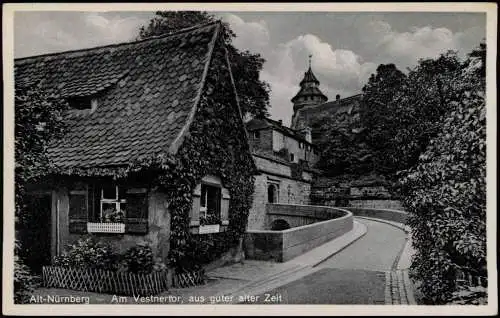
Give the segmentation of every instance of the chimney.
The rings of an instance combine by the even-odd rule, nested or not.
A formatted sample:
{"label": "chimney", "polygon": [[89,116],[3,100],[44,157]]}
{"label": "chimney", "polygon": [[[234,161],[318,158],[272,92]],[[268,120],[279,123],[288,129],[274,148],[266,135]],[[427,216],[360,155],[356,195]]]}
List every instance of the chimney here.
{"label": "chimney", "polygon": [[282,126],[283,125],[283,121],[281,119],[278,121],[280,126]]}
{"label": "chimney", "polygon": [[338,93],[336,96],[336,101],[339,101],[340,100],[340,96]]}

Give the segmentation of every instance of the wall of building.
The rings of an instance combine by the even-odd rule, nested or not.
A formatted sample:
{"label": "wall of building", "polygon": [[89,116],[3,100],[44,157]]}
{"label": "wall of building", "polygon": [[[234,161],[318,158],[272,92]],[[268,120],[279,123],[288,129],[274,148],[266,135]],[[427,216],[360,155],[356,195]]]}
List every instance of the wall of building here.
{"label": "wall of building", "polygon": [[[294,160],[290,161],[290,156],[285,160],[299,164],[299,160],[304,160],[308,162],[311,168],[318,160],[318,154],[314,151],[312,146],[289,136],[279,131],[269,128],[249,132],[249,139],[253,151],[265,154],[272,157],[282,158],[276,155],[276,152],[283,148],[287,149],[289,154],[294,154]],[[259,138],[256,138],[255,132],[258,131]]]}
{"label": "wall of building", "polygon": [[[155,191],[151,191],[148,196],[148,205],[149,203],[148,218],[149,228],[147,234],[116,234],[96,233],[92,234],[99,240],[111,244],[117,252],[122,252],[138,243],[149,243],[157,257],[161,257],[165,261],[167,257],[170,245],[170,213],[168,212],[166,198],[164,194]],[[59,253],[66,249],[67,245],[73,243],[83,236],[81,234],[69,233],[69,192],[67,188],[62,187],[53,191],[52,226],[53,231],[52,235],[54,247],[53,252],[54,256],[59,250]]]}
{"label": "wall of building", "polygon": [[255,162],[262,174],[255,176],[253,204],[249,214],[247,229],[264,229],[266,225],[266,204],[269,202],[268,197],[268,188],[270,184],[277,185],[279,190],[276,203],[293,204],[305,205],[310,203],[309,197],[311,189],[312,176],[311,172],[303,171],[301,180],[292,178],[292,170],[289,165],[265,158],[254,156]]}
{"label": "wall of building", "polygon": [[266,226],[266,205],[268,202],[268,187],[270,183],[279,185],[278,199],[277,203],[296,204],[304,205],[309,203],[309,196],[311,184],[309,182],[293,180],[289,178],[281,177],[264,173],[260,173],[262,174],[255,176],[255,188],[253,198],[253,203],[249,213],[247,229],[264,229]]}
{"label": "wall of building", "polygon": [[257,130],[259,136],[260,137],[256,138],[255,133],[256,131],[249,132],[249,142],[252,149],[253,150],[260,150],[266,153],[272,153],[273,151],[273,142],[272,144],[273,138],[272,133],[272,129],[268,128],[270,129],[265,129]]}

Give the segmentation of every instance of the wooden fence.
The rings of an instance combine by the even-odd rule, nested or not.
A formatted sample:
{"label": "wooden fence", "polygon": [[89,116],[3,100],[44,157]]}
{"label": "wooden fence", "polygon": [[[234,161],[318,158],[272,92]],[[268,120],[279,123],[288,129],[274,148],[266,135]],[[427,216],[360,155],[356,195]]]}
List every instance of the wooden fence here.
{"label": "wooden fence", "polygon": [[177,273],[173,276],[173,287],[182,288],[200,285],[205,284],[206,280],[206,276],[204,271],[200,269],[200,271]]}
{"label": "wooden fence", "polygon": [[45,287],[63,288],[75,290],[122,295],[157,294],[162,292],[168,290],[168,272],[154,272],[150,274],[136,274],[128,272],[118,272],[96,269],[90,269],[70,268],[54,266],[43,266],[43,283]]}
{"label": "wooden fence", "polygon": [[[52,266],[44,266],[42,276],[43,286],[51,288],[62,288],[74,290],[122,295],[154,295],[168,290],[170,284],[168,271],[156,272],[148,274],[136,274],[129,272],[119,272],[96,269],[84,269],[68,267]],[[201,270],[192,272],[175,273],[172,278],[172,287],[183,288],[204,284],[206,281],[205,271]]]}

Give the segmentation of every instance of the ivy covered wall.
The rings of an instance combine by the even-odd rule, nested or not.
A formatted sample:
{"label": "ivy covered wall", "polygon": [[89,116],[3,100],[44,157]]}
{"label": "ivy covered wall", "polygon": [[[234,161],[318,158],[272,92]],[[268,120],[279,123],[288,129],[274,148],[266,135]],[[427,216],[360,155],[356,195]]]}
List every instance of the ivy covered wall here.
{"label": "ivy covered wall", "polygon": [[[219,41],[215,47],[200,102],[188,133],[176,156],[176,166],[168,182],[166,177],[163,184],[169,188],[171,197],[169,210],[172,216],[169,260],[171,265],[184,270],[214,261],[231,248],[237,246],[246,228],[249,211],[251,207],[254,188],[254,165],[248,145],[243,124],[238,110],[224,49]],[[229,191],[231,198],[229,206],[229,225],[227,231],[213,234],[190,234],[189,229],[189,213],[192,206],[192,197],[193,189],[205,175],[217,175]]]}
{"label": "ivy covered wall", "polygon": [[[52,166],[51,173],[56,181],[62,175],[74,177],[107,177],[123,183],[136,182],[147,183],[148,188],[165,194],[164,200],[170,219],[170,239],[166,243],[163,239],[161,244],[168,244],[168,256],[162,261],[179,270],[191,270],[202,266],[218,259],[226,252],[239,245],[246,228],[249,211],[251,207],[254,188],[254,175],[256,171],[247,140],[246,134],[235,96],[225,50],[219,38],[215,45],[202,93],[191,124],[175,155],[167,154],[139,158],[125,167],[115,167],[62,170]],[[219,177],[230,195],[229,212],[229,224],[224,232],[209,234],[192,234],[189,229],[190,215],[193,203],[193,190],[207,174]],[[157,249],[165,250],[165,246],[158,246]]]}

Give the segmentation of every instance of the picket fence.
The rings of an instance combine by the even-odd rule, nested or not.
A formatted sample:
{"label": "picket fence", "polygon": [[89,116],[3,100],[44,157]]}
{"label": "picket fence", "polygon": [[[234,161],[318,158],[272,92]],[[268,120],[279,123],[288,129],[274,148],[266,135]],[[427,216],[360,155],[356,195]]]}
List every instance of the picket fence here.
{"label": "picket fence", "polygon": [[[62,288],[74,290],[122,295],[154,295],[168,290],[169,286],[169,271],[154,272],[149,274],[137,274],[129,272],[119,272],[90,268],[84,269],[68,267],[52,266],[44,266],[42,274],[43,286],[50,288]],[[172,287],[184,288],[204,284],[206,280],[204,271],[198,271],[194,272],[175,273],[172,278]]]}

